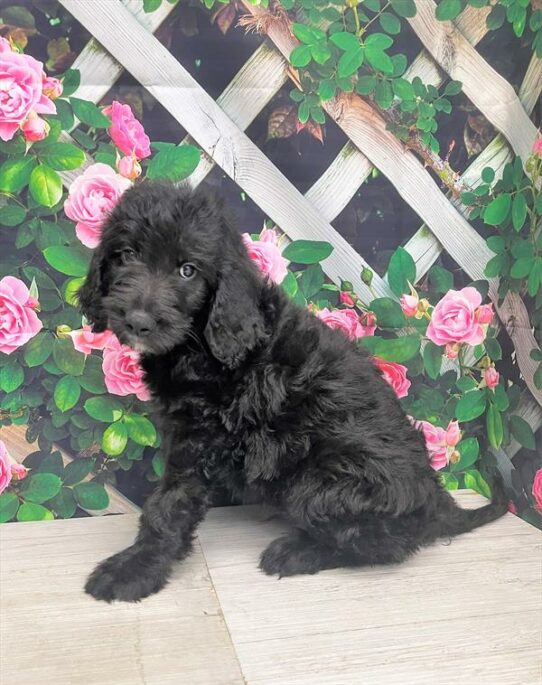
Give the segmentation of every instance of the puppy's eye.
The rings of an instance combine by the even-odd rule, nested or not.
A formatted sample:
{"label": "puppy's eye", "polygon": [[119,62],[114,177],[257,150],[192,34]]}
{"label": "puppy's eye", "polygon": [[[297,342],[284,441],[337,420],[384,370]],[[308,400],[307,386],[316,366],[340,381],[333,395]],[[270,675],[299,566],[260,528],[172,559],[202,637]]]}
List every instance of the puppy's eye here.
{"label": "puppy's eye", "polygon": [[182,279],[188,280],[192,279],[196,274],[196,268],[194,264],[186,262],[182,264],[179,270],[180,275]]}
{"label": "puppy's eye", "polygon": [[134,249],[128,248],[121,251],[120,250],[119,256],[121,260],[124,264],[133,260],[137,258],[137,254]]}

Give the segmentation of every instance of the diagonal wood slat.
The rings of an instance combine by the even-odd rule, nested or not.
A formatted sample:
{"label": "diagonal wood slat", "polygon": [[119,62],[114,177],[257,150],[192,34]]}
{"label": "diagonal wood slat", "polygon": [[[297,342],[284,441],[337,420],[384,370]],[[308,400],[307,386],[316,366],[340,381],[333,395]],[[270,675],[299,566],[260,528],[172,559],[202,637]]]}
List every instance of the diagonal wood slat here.
{"label": "diagonal wood slat", "polygon": [[[360,278],[361,268],[366,265],[361,256],[356,255],[356,261],[352,263],[352,248],[334,230],[302,195],[231,120],[193,78],[154,37],[148,33],[126,9],[117,3],[114,14],[111,10],[112,3],[105,0],[94,0],[92,6],[73,0],[60,0],[66,9],[96,37],[183,126],[201,146],[246,193],[293,239],[310,237],[334,243],[335,250],[325,263],[326,273],[337,282],[342,278],[350,280],[361,297],[370,297],[370,292]],[[379,295],[388,295],[392,292],[384,281],[375,276],[372,287]],[[280,195],[281,203],[275,202]]]}
{"label": "diagonal wood slat", "polygon": [[525,161],[529,155],[537,133],[535,128],[518,99],[512,86],[485,61],[465,38],[452,22],[440,22],[435,17],[436,4],[431,0],[416,0],[417,14],[408,21],[426,48],[430,52],[441,67],[454,79],[462,82],[463,90],[476,107],[482,111],[486,117],[509,141],[517,155]]}

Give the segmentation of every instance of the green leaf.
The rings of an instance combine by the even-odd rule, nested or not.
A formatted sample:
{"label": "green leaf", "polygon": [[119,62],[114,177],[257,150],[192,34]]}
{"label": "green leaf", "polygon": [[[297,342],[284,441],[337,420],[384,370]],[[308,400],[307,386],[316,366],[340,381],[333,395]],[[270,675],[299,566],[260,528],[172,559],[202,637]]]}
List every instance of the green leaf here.
{"label": "green leaf", "polygon": [[14,194],[19,192],[28,184],[33,170],[36,166],[36,161],[34,157],[30,156],[19,158],[9,159],[0,166],[0,191]]}
{"label": "green leaf", "polygon": [[489,278],[493,278],[501,275],[505,261],[505,256],[502,254],[498,254],[488,261],[484,270],[484,275]]}
{"label": "green leaf", "polygon": [[57,449],[49,454],[42,460],[36,470],[41,473],[51,473],[63,479],[64,469],[62,455]]}
{"label": "green leaf", "polygon": [[90,252],[84,248],[63,246],[64,245],[57,245],[46,248],[43,252],[46,261],[56,270],[65,275],[79,277],[86,276],[90,260]]}
{"label": "green leaf", "polygon": [[453,274],[449,271],[438,265],[433,265],[429,271],[428,275],[431,288],[438,293],[445,293],[453,288]]}
{"label": "green leaf", "polygon": [[95,458],[86,458],[84,459],[77,459],[72,461],[65,466],[63,480],[65,486],[74,485],[80,482],[90,474],[95,464]]}
{"label": "green leaf", "polygon": [[517,260],[512,266],[510,270],[510,275],[514,278],[520,279],[528,276],[532,269],[535,263],[535,259],[532,257],[528,258],[522,258]]}
{"label": "green leaf", "polygon": [[511,207],[512,201],[510,193],[503,193],[491,201],[484,210],[484,223],[495,226],[503,223],[507,217]]}
{"label": "green leaf", "polygon": [[39,333],[27,343],[24,349],[23,356],[26,365],[31,368],[33,367],[40,366],[48,359],[53,349],[54,337],[50,332],[46,331]]}
{"label": "green leaf", "polygon": [[200,159],[200,152],[197,147],[190,145],[179,145],[161,151],[151,159],[150,163],[147,170],[147,178],[152,179],[163,179],[175,182],[181,181],[186,178],[195,170],[199,163]]}
{"label": "green leaf", "polygon": [[104,397],[99,396],[87,399],[84,404],[85,412],[90,416],[98,421],[110,423],[117,421],[124,415],[124,408],[120,401],[108,396]]}
{"label": "green leaf", "polygon": [[490,404],[487,411],[486,418],[486,424],[488,439],[491,446],[497,449],[502,444],[503,438],[503,426],[500,412],[494,405]]}
{"label": "green leaf", "polygon": [[486,19],[486,25],[489,30],[496,30],[500,28],[503,24],[505,20],[506,12],[505,8],[500,4],[494,6],[492,10]]}
{"label": "green leaf", "polygon": [[377,70],[389,75],[393,74],[394,70],[394,66],[390,56],[377,46],[367,46],[365,50],[365,55],[371,66]]}
{"label": "green leaf", "polygon": [[58,170],[68,170],[75,169],[81,166],[85,160],[85,154],[80,148],[70,143],[55,142],[48,145],[40,149],[38,155],[41,160],[52,168]]}
{"label": "green leaf", "polygon": [[282,256],[290,261],[302,264],[312,264],[320,262],[327,258],[333,252],[333,247],[330,243],[323,241],[297,240],[289,244],[282,253]]}
{"label": "green leaf", "polygon": [[78,307],[78,298],[77,296],[80,289],[86,280],[83,276],[79,278],[73,278],[65,282],[65,283],[62,289],[64,300],[69,304],[74,307]]}
{"label": "green leaf", "polygon": [[50,520],[54,519],[53,513],[51,511],[39,504],[28,502],[24,502],[19,508],[17,515],[17,520],[21,522],[26,521]]}
{"label": "green leaf", "polygon": [[454,80],[450,80],[447,84],[443,93],[447,96],[452,96],[456,95],[460,93],[462,89],[462,82]]}
{"label": "green leaf", "polygon": [[466,472],[464,476],[464,482],[466,488],[472,489],[486,497],[489,498],[491,497],[491,491],[487,483],[480,473],[480,472],[475,469],[473,469]]}
{"label": "green leaf", "polygon": [[2,21],[7,25],[18,27],[31,30],[36,28],[35,20],[31,12],[24,7],[18,6],[10,6],[0,10]]}
{"label": "green leaf", "polygon": [[36,503],[42,503],[54,497],[60,490],[62,484],[61,480],[57,475],[50,473],[37,473],[27,477],[23,483],[23,487],[21,493],[25,500]]}
{"label": "green leaf", "polygon": [[325,276],[321,266],[317,263],[309,266],[304,270],[299,281],[299,286],[306,299],[309,299],[321,290],[325,280]]}
{"label": "green leaf", "polygon": [[282,281],[281,285],[283,289],[290,298],[294,297],[298,291],[298,284],[297,280],[292,272],[288,270],[286,277]]}
{"label": "green leaf", "polygon": [[454,464],[452,463],[450,467],[452,471],[461,471],[473,465],[479,457],[479,443],[477,439],[471,437],[463,440],[458,443],[457,448],[461,456],[459,462]]}
{"label": "green leaf", "polygon": [[396,251],[391,256],[388,268],[388,280],[391,290],[398,296],[411,291],[407,282],[415,283],[416,277],[416,266],[414,261],[410,254],[402,247],[398,247]]}
{"label": "green leaf", "polygon": [[99,510],[106,508],[109,504],[109,497],[103,485],[96,482],[86,482],[84,483],[80,483],[74,486],[73,491],[78,504],[82,509]]}
{"label": "green leaf", "polygon": [[393,45],[393,39],[388,35],[376,32],[368,35],[365,41],[365,47],[372,47],[377,48],[380,50],[385,50]]}
{"label": "green leaf", "polygon": [[462,7],[460,0],[441,0],[440,4],[436,7],[436,16],[438,20],[443,21],[453,20],[461,13]]}
{"label": "green leaf", "polygon": [[125,424],[127,428],[129,438],[138,444],[146,446],[153,446],[156,441],[157,435],[155,427],[149,419],[141,415],[135,414],[127,414],[124,419]]}
{"label": "green leaf", "polygon": [[510,415],[510,429],[513,437],[524,447],[530,450],[536,450],[535,437],[532,428],[524,419],[517,415]]}
{"label": "green leaf", "polygon": [[53,347],[53,358],[58,368],[63,372],[71,376],[79,376],[83,374],[85,363],[85,355],[74,349],[71,339],[62,338],[55,340]]}
{"label": "green leaf", "polygon": [[390,82],[386,80],[382,80],[377,83],[375,91],[375,98],[377,105],[383,109],[387,109],[392,106],[393,100],[393,90]]}
{"label": "green leaf", "polygon": [[103,394],[107,391],[105,386],[101,359],[96,356],[92,355],[87,357],[84,374],[77,379],[82,388],[95,395]]}
{"label": "green leaf", "polygon": [[459,483],[457,478],[454,474],[446,472],[441,472],[440,475],[444,488],[448,490],[457,490],[459,486]]}
{"label": "green leaf", "polygon": [[61,179],[57,172],[48,166],[41,164],[34,168],[30,176],[29,189],[34,200],[41,205],[49,208],[54,206],[61,200],[63,192]]}
{"label": "green leaf", "polygon": [[0,390],[3,390],[6,394],[12,392],[21,386],[24,381],[24,372],[22,367],[14,359],[0,368]]}
{"label": "green leaf", "polygon": [[412,100],[416,98],[412,84],[404,78],[399,78],[394,80],[392,83],[394,93],[400,98],[404,100]]}
{"label": "green leaf", "polygon": [[400,19],[393,14],[388,12],[383,12],[380,16],[379,21],[381,26],[383,30],[393,35],[399,34],[401,30],[401,24]]}
{"label": "green leaf", "polygon": [[300,42],[309,45],[313,45],[324,38],[325,34],[321,31],[319,29],[308,26],[304,24],[294,22],[291,27],[294,35]]}
{"label": "green leaf", "polygon": [[477,387],[477,382],[470,376],[463,376],[457,380],[456,385],[459,390],[463,393],[470,391]]}
{"label": "green leaf", "polygon": [[161,6],[162,0],[143,0],[143,8],[145,13],[150,13],[156,10]]}
{"label": "green leaf", "polygon": [[439,376],[442,363],[442,348],[430,341],[427,342],[423,350],[423,354],[424,366],[428,375],[432,380],[436,380]]}
{"label": "green leaf", "polygon": [[102,442],[102,448],[107,455],[114,456],[119,456],[124,450],[126,446],[128,438],[128,433],[127,428],[123,423],[117,422],[108,426],[103,435]]}
{"label": "green leaf", "polygon": [[356,86],[356,90],[359,94],[363,95],[367,95],[372,93],[375,89],[377,83],[375,75],[364,75],[359,78]]}
{"label": "green leaf", "polygon": [[482,170],[481,175],[481,177],[484,182],[488,184],[492,183],[495,177],[495,171],[490,167],[486,167]]}
{"label": "green leaf", "polygon": [[484,344],[486,351],[488,355],[493,361],[497,361],[502,359],[502,350],[500,345],[498,341],[494,338],[486,337]]}
{"label": "green leaf", "polygon": [[74,377],[70,376],[65,376],[58,381],[55,388],[53,397],[56,405],[63,413],[74,407],[78,402],[81,392],[81,387]]}
{"label": "green leaf", "polygon": [[311,52],[310,46],[303,45],[299,45],[291,52],[290,57],[290,62],[294,67],[298,68],[302,68],[307,66],[310,62],[312,57]]}
{"label": "green leaf", "polygon": [[363,63],[364,57],[364,52],[359,45],[358,47],[353,50],[346,52],[340,57],[337,70],[338,76],[343,78],[350,76],[356,72]]}
{"label": "green leaf", "polygon": [[152,463],[153,469],[156,475],[161,478],[165,472],[165,462],[164,455],[160,453],[156,453],[152,459]]}
{"label": "green leaf", "polygon": [[512,205],[512,220],[513,226],[516,231],[520,231],[524,224],[527,215],[528,207],[527,202],[523,193],[519,193],[515,195]]}
{"label": "green leaf", "polygon": [[83,123],[94,128],[106,128],[110,127],[112,123],[110,119],[102,113],[102,112],[94,103],[77,98],[71,97],[70,102],[76,117]]}
{"label": "green leaf", "polygon": [[505,244],[504,239],[500,236],[491,236],[485,241],[490,249],[497,254],[504,252],[505,248]]}
{"label": "green leaf", "polygon": [[6,205],[1,208],[1,225],[6,226],[17,226],[23,222],[26,216],[26,209],[18,205]]}
{"label": "green leaf", "polygon": [[77,508],[77,504],[73,493],[71,489],[67,487],[62,487],[59,493],[49,501],[49,504],[59,518],[67,519],[73,516]]}
{"label": "green leaf", "polygon": [[74,93],[80,86],[81,76],[79,69],[68,69],[62,77],[63,93],[63,97],[68,97]]}
{"label": "green leaf", "polygon": [[335,96],[336,92],[336,86],[335,82],[331,79],[324,79],[320,84],[318,90],[318,95],[322,101],[327,101],[331,99]]}
{"label": "green leaf", "polygon": [[457,403],[455,411],[456,418],[461,422],[470,421],[480,416],[484,413],[486,406],[486,397],[485,393],[478,390],[474,390],[462,396]]}
{"label": "green leaf", "polygon": [[13,492],[5,492],[0,495],[0,523],[4,523],[12,519],[16,514],[19,507],[19,499]]}
{"label": "green leaf", "polygon": [[352,33],[343,31],[341,32],[337,32],[330,36],[330,41],[334,44],[340,49],[346,52],[353,52],[360,48],[360,43],[359,39]]}
{"label": "green leaf", "polygon": [[390,0],[391,5],[394,11],[401,17],[410,18],[416,16],[416,6],[414,0]]}
{"label": "green leaf", "polygon": [[417,355],[420,349],[420,338],[417,334],[412,334],[389,339],[377,338],[364,338],[360,339],[360,343],[368,348],[373,355],[387,361],[393,361],[398,363],[402,363],[411,359]]}
{"label": "green leaf", "polygon": [[305,101],[301,102],[298,108],[298,116],[300,123],[305,124],[310,117],[310,105],[308,100],[303,100]]}
{"label": "green leaf", "polygon": [[389,298],[378,298],[371,301],[370,307],[377,317],[377,323],[380,328],[400,328],[406,324],[406,319],[398,302]]}

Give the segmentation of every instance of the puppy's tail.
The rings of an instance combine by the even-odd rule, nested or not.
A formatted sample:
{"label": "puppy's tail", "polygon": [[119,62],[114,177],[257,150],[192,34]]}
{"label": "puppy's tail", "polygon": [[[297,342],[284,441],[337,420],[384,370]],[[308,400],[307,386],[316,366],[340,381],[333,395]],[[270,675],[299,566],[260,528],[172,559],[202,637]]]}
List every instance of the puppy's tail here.
{"label": "puppy's tail", "polygon": [[447,497],[447,502],[443,508],[439,511],[439,537],[455,536],[467,532],[484,525],[501,517],[507,512],[507,506],[508,500],[501,475],[497,473],[495,479],[493,486],[493,491],[492,500],[486,505],[476,509],[463,509],[457,506],[451,495]]}

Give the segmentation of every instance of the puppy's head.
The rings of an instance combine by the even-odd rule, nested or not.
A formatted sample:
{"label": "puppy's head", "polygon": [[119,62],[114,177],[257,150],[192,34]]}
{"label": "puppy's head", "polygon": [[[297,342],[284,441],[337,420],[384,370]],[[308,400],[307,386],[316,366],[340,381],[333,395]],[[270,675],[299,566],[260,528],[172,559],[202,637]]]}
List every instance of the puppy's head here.
{"label": "puppy's head", "polygon": [[247,256],[240,236],[227,219],[221,200],[202,192],[160,183],[145,182],[127,191],[109,217],[104,227],[101,242],[93,256],[86,282],[78,293],[81,310],[96,332],[111,328],[121,342],[145,354],[162,354],[200,333],[204,336],[214,357],[232,369],[265,337],[264,324],[258,307],[259,297],[263,283]]}

